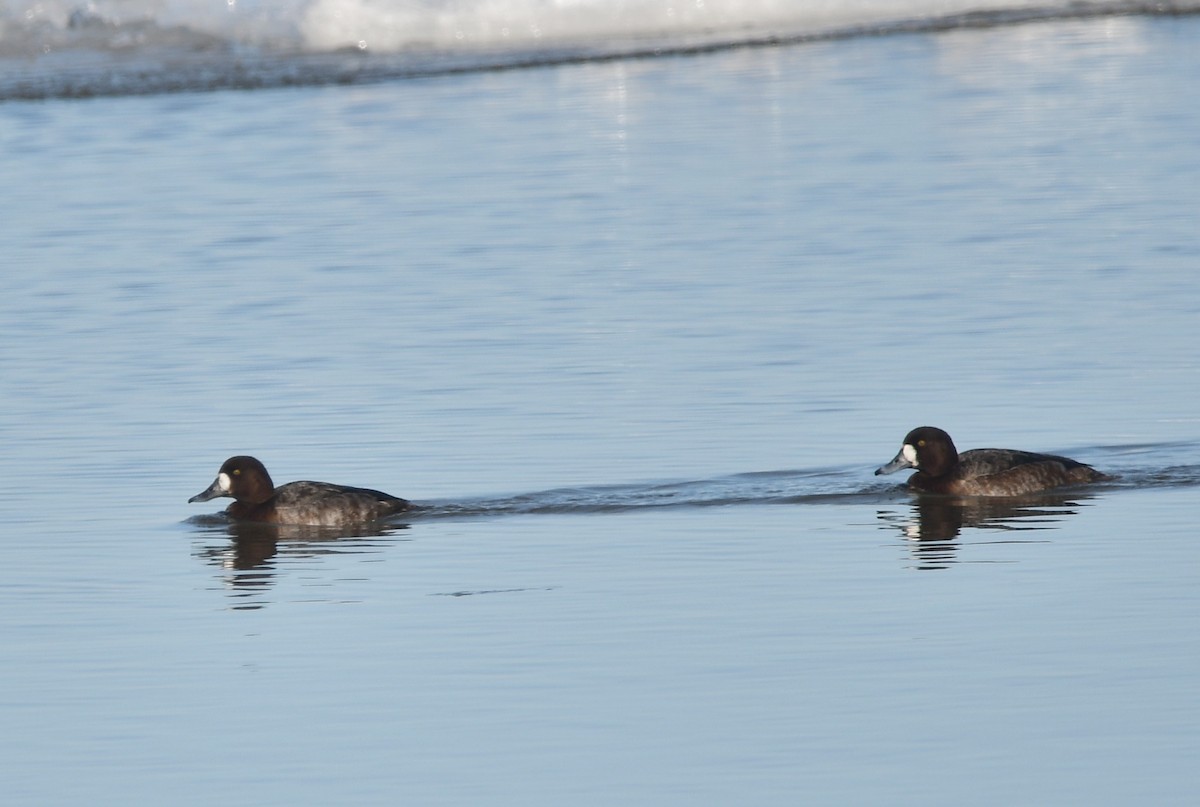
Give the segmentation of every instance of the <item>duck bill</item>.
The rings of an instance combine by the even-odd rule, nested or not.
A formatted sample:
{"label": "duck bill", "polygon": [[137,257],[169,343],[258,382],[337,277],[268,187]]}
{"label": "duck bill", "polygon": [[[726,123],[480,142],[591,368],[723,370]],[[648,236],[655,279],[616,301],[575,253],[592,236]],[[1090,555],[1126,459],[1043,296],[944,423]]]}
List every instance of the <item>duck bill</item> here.
{"label": "duck bill", "polygon": [[876,469],[874,475],[881,475],[890,474],[903,469],[914,468],[915,466],[905,455],[903,447],[892,461]]}
{"label": "duck bill", "polygon": [[219,477],[205,490],[188,499],[188,503],[204,502],[228,494],[222,484],[222,479]]}

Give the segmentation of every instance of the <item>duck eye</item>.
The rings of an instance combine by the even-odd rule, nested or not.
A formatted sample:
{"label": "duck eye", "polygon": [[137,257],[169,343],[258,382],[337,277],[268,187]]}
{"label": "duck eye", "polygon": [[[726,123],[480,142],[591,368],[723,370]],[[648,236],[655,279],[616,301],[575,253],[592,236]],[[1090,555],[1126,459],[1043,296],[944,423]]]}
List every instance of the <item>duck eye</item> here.
{"label": "duck eye", "polygon": [[926,443],[927,442],[923,439],[922,439],[917,442],[918,447],[924,447]]}
{"label": "duck eye", "polygon": [[240,469],[234,469],[233,471],[233,475],[236,476],[240,475],[241,471]]}

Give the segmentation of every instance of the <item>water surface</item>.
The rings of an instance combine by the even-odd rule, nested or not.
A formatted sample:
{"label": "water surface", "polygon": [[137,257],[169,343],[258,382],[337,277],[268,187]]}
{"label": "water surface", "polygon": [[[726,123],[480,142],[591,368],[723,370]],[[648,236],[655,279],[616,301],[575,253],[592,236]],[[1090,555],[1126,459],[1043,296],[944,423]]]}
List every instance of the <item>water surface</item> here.
{"label": "water surface", "polygon": [[[345,86],[0,104],[0,248],[7,270],[0,279],[0,500],[3,777],[15,803],[229,803],[897,803],[1187,803],[1197,788],[1196,514],[1198,469],[1200,113],[1188,99],[1200,70],[1196,17],[1115,17]],[[924,422],[948,429],[962,448],[995,445],[1068,454],[1121,476],[1113,483],[1009,505],[949,507],[917,501],[871,475]],[[307,478],[380,488],[426,505],[417,517],[352,536],[241,533],[186,502],[235,453],[259,455],[279,482]]]}

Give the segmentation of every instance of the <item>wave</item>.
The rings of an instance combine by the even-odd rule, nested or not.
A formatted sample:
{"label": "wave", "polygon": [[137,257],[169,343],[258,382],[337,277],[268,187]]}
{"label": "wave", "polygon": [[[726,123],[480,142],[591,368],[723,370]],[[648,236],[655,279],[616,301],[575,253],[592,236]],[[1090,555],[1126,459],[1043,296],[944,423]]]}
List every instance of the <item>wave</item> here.
{"label": "wave", "polygon": [[1070,0],[1063,2],[940,0],[848,0],[841,2],[766,0],[441,0],[283,0],[228,0],[220,6],[196,0],[44,0],[40,2],[0,0],[0,100],[64,98],[376,82],[475,71],[512,69],[566,63],[693,54],[726,49],[1007,25],[1046,20],[1118,15],[1180,15],[1200,13],[1200,0],[1141,2],[1130,0]]}
{"label": "wave", "polygon": [[[396,524],[408,525],[429,520],[486,518],[519,515],[562,514],[602,514],[654,509],[727,507],[753,505],[795,505],[890,504],[913,500],[903,483],[874,481],[867,466],[752,472],[707,479],[570,487],[518,494],[415,502],[414,509],[394,518]],[[1192,462],[1200,445],[1194,442],[1078,448],[1068,452],[1114,476],[1113,480],[1078,488],[1070,488],[1006,500],[968,500],[972,506],[1037,506],[1064,497],[1068,499],[1123,489],[1177,488],[1200,485],[1200,464]],[[223,528],[231,524],[222,515],[193,516],[188,521],[199,526]],[[922,497],[935,500],[947,497]]]}
{"label": "wave", "polygon": [[[564,488],[510,496],[421,503],[416,510],[403,516],[405,523],[430,519],[494,517],[512,515],[614,513],[652,509],[725,507],[751,505],[800,505],[889,504],[912,499],[902,482],[863,482],[867,469],[851,468],[759,472],[703,480],[666,482],[662,483]],[[1020,505],[1036,505],[1062,497],[1077,498],[1082,490],[1093,493],[1125,489],[1174,488],[1200,485],[1200,464],[1184,464],[1124,467],[1110,463],[1097,463],[1115,478],[1105,483],[1018,498]],[[990,500],[971,500],[972,504],[985,504]]]}
{"label": "wave", "polygon": [[[1200,442],[1114,446],[1070,451],[1116,477],[1105,483],[1005,499],[967,499],[910,495],[901,484],[867,481],[868,466],[745,473],[711,479],[560,488],[516,495],[422,502],[395,520],[352,530],[232,522],[220,514],[193,516],[185,521],[202,536],[195,554],[218,568],[239,608],[263,608],[262,593],[272,585],[278,558],[315,559],[328,555],[383,553],[394,540],[405,540],[430,521],[549,515],[604,515],[657,509],[787,505],[865,505],[874,510],[878,528],[897,535],[909,546],[914,569],[941,570],[961,561],[959,554],[967,543],[1023,543],[1045,539],[1039,536],[1120,489],[1172,488],[1200,486],[1200,464],[1192,462]],[[508,593],[538,589],[504,589],[444,592],[445,596]]]}

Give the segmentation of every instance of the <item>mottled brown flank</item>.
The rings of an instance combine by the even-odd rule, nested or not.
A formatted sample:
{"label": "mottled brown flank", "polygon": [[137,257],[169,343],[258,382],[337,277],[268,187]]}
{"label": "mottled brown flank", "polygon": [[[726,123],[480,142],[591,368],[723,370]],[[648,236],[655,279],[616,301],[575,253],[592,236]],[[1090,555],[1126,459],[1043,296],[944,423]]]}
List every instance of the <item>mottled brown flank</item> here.
{"label": "mottled brown flank", "polygon": [[298,481],[286,484],[276,489],[274,496],[259,504],[236,501],[225,511],[232,517],[242,520],[295,525],[343,527],[367,523],[410,509],[410,502],[379,491],[308,481]]}
{"label": "mottled brown flank", "polygon": [[1111,478],[1087,465],[1064,457],[1001,449],[976,449],[959,454],[957,462],[937,477],[921,469],[908,480],[909,487],[920,491],[956,495],[1017,496],[1063,486],[1085,484]]}

